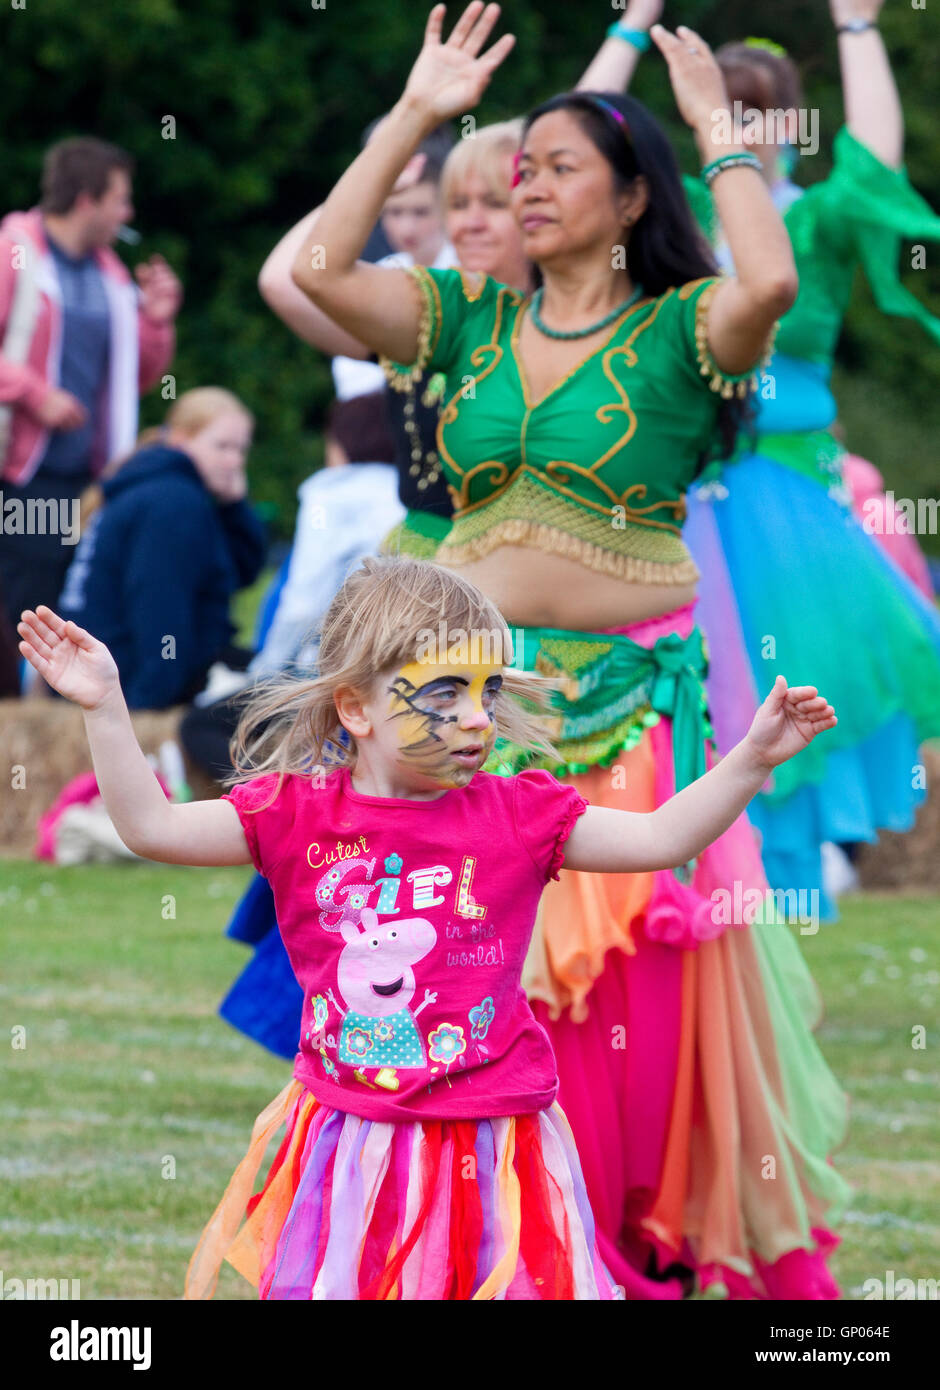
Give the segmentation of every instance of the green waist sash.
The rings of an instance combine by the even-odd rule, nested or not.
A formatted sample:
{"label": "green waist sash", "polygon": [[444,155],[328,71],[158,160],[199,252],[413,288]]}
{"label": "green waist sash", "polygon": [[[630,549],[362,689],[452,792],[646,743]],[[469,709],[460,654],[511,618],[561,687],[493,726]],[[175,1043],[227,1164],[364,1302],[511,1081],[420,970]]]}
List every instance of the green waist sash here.
{"label": "green waist sash", "polygon": [[645,730],[665,715],[672,720],[673,756],[677,792],[706,772],[705,743],[714,736],[707,715],[704,681],[708,665],[703,635],[696,626],[686,639],[673,632],[660,637],[650,649],[623,634],[579,632],[539,628],[513,629],[517,667],[561,680],[564,688],[552,693],[553,714],[546,715],[547,733],[561,756],[557,761],[531,754],[505,740],[498,740],[486,770],[507,775],[531,766],[546,768],[557,776],[584,772],[595,766],[609,766],[621,752],[636,746]]}
{"label": "green waist sash", "polygon": [[828,430],[759,434],[754,451],[810,478],[830,491],[836,490],[848,502],[842,471],[842,464],[846,451]]}

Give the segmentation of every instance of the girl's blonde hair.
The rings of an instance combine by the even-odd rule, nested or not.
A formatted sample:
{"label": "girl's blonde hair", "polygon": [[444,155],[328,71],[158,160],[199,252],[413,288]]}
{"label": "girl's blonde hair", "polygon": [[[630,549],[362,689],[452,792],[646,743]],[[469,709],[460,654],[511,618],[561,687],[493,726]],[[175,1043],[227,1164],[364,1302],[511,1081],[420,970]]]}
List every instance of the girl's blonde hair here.
{"label": "girl's blonde hair", "polygon": [[[317,677],[311,679],[279,676],[258,684],[249,695],[229,748],[236,770],[226,781],[229,786],[266,773],[316,775],[329,766],[355,766],[357,751],[354,737],[342,728],[334,701],[335,691],[346,686],[371,695],[379,676],[422,658],[443,660],[446,652],[467,642],[470,653],[486,649],[482,659],[506,665],[513,659],[509,629],[495,605],[470,582],[433,563],[408,557],[368,557],[339,589],[321,623]],[[554,681],[512,669],[505,671],[494,709],[498,735],[527,750],[557,759],[538,713],[547,709]]]}
{"label": "girl's blonde hair", "polygon": [[138,450],[164,440],[172,429],[188,438],[199,433],[221,414],[240,413],[254,425],[254,415],[235,394],[224,388],[209,386],[185,391],[171,406],[162,425],[145,428],[138,436],[133,451],[111,460],[103,470],[101,476],[82,493],[80,507],[80,526],[83,531],[87,522],[100,508],[104,500],[102,482],[116,474]]}
{"label": "girl's blonde hair", "polygon": [[473,136],[459,140],[447,157],[441,174],[440,191],[442,203],[445,208],[457,185],[471,170],[479,173],[495,196],[505,200],[509,197],[510,184],[507,172],[507,157],[515,154],[520,149],[524,124],[521,117],[481,127]]}

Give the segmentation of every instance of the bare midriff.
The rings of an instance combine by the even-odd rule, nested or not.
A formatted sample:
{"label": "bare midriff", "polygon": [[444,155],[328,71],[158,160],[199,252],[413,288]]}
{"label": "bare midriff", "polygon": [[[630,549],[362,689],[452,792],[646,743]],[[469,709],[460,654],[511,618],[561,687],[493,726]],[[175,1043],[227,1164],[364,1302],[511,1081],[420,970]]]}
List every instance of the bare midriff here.
{"label": "bare midriff", "polygon": [[523,546],[500,546],[480,560],[447,567],[477,585],[497,606],[511,626],[548,627],[581,631],[605,630],[661,616],[695,600],[696,584],[649,585],[623,581],[590,569],[572,560]]}

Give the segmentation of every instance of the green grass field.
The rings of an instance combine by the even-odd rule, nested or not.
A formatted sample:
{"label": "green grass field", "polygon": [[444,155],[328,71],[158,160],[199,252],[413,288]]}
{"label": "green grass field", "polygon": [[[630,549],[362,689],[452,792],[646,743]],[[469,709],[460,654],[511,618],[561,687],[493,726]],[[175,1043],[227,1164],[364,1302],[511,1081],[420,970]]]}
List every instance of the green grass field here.
{"label": "green grass field", "polygon": [[[240,1036],[216,1016],[217,1003],[247,957],[246,948],[225,938],[222,931],[249,875],[244,869],[201,870],[135,863],[66,869],[16,861],[0,862],[0,1031],[6,1055],[0,1076],[0,1269],[4,1277],[80,1279],[82,1298],[177,1298],[192,1247],[247,1145],[253,1119],[289,1078],[290,1068]],[[853,1120],[847,1145],[835,1161],[857,1189],[833,1268],[848,1298],[858,1298],[868,1277],[940,1278],[940,1124],[936,1027],[940,979],[940,917],[935,900],[867,895],[844,901],[843,921],[800,941],[828,1006],[818,1037],[833,1069],[853,1098]],[[226,1266],[219,1285],[219,1297],[254,1298],[254,1290]],[[926,1049],[912,1049],[912,1028],[926,1026]]]}

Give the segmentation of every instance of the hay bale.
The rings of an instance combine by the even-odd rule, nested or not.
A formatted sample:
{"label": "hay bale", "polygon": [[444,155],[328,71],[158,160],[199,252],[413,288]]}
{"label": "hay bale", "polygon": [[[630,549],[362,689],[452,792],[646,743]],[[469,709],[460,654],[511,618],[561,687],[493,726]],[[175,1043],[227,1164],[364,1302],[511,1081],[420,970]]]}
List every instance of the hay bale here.
{"label": "hay bale", "polygon": [[918,811],[915,827],[907,833],[882,832],[876,844],[862,846],[856,863],[862,888],[899,889],[908,892],[940,893],[940,743],[931,743],[922,748],[922,760],[926,770],[927,798]]}
{"label": "hay bale", "polygon": [[[21,699],[0,700],[0,813],[0,853],[23,858],[32,854],[38,821],[73,777],[93,769],[81,709],[71,702],[37,695]],[[168,739],[178,740],[178,728],[183,706],[164,711],[132,712],[132,724],[143,752],[157,754],[161,744]],[[200,799],[216,797],[221,789],[203,774],[196,771],[187,761],[187,775],[195,797]],[[20,767],[24,771],[16,777],[13,771]],[[25,780],[25,786],[13,785]]]}

